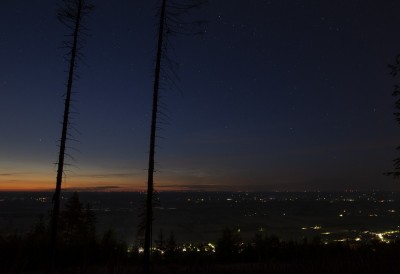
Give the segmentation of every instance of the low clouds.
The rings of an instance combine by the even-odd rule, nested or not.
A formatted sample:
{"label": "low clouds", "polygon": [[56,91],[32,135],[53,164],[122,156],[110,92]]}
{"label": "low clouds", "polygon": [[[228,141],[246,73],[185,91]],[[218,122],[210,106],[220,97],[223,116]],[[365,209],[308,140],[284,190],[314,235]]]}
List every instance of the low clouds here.
{"label": "low clouds", "polygon": [[226,185],[212,184],[164,184],[160,185],[157,185],[157,188],[161,190],[172,190],[191,191],[220,191],[226,189]]}
{"label": "low clouds", "polygon": [[99,179],[104,178],[124,178],[142,175],[144,173],[142,172],[129,172],[125,173],[112,173],[94,174],[82,174],[72,175],[69,177],[80,178],[95,178]]}
{"label": "low clouds", "polygon": [[109,185],[111,186],[102,186],[84,187],[79,187],[67,188],[67,190],[72,191],[113,191],[120,189],[120,187],[119,186],[115,186]]}

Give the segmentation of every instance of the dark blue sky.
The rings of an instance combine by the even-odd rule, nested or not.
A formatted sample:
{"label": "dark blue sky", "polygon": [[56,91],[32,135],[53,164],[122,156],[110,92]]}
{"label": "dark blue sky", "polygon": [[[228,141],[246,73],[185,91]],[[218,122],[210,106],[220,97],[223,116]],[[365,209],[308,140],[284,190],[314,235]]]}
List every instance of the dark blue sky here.
{"label": "dark blue sky", "polygon": [[[390,76],[387,66],[400,51],[400,28],[398,24],[399,1],[316,1],[211,1],[190,16],[195,20],[207,20],[203,36],[172,38],[175,49],[171,55],[179,63],[180,91],[166,89],[162,94],[163,111],[169,115],[169,125],[163,126],[157,157],[156,189],[294,190],[399,189],[400,184],[381,174],[392,169],[400,134],[392,115],[394,100],[391,95],[394,79]],[[101,1],[95,1],[96,10],[88,19],[89,34],[84,50],[86,64],[80,63],[79,72],[81,78],[76,84],[75,122],[80,133],[75,135],[80,142],[72,145],[80,151],[69,151],[77,161],[67,174],[66,187],[119,187],[124,190],[145,188],[156,33],[155,1]],[[57,0],[27,1],[3,0],[0,9],[0,181],[2,189],[53,187],[60,132],[67,64],[62,60],[64,51],[59,48],[68,31],[56,20]]]}

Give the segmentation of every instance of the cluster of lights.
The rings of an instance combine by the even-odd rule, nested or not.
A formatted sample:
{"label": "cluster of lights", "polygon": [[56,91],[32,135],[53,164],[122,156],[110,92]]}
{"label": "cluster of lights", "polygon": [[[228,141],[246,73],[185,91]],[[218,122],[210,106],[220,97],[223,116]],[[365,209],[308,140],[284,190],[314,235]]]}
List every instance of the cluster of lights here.
{"label": "cluster of lights", "polygon": [[[175,250],[179,252],[180,251],[185,253],[188,252],[198,252],[215,253],[216,248],[214,244],[212,243],[209,243],[205,244],[196,245],[192,244],[183,244],[183,245],[176,248]],[[159,248],[153,247],[152,252],[158,253],[162,255],[166,254],[165,253],[165,250]],[[144,248],[140,246],[137,250],[139,254],[140,254],[144,253]],[[129,253],[132,250],[128,250]]]}
{"label": "cluster of lights", "polygon": [[385,243],[389,243],[393,241],[394,240],[391,240],[387,237],[393,236],[399,234],[400,234],[400,231],[398,230],[394,230],[392,231],[388,231],[377,233],[371,232],[372,235],[376,236],[379,241]]}
{"label": "cluster of lights", "polygon": [[[337,239],[333,241],[340,242],[345,242],[349,241],[360,242],[368,242],[368,241],[373,239],[377,240],[382,243],[390,243],[400,236],[400,230],[391,230],[393,231],[375,232],[367,231],[363,231],[361,235],[358,236],[353,239],[347,238]],[[329,234],[327,233],[320,233],[323,234]]]}
{"label": "cluster of lights", "polygon": [[[314,230],[318,230],[322,229],[322,227],[318,225],[316,225],[312,227],[303,227],[300,229],[305,230],[311,229]],[[322,234],[324,234],[323,232]]]}
{"label": "cluster of lights", "polygon": [[211,243],[207,243],[209,244],[193,245],[194,244],[183,245],[183,246],[178,248],[177,250],[179,251],[180,250],[183,252],[203,252],[201,251],[208,253],[215,253],[215,245]]}

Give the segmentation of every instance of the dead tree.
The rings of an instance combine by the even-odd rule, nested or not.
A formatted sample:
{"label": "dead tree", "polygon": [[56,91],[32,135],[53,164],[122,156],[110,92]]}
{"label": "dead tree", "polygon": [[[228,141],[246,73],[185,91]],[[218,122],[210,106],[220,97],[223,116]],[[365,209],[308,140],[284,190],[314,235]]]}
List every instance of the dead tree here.
{"label": "dead tree", "polygon": [[148,167],[148,173],[147,192],[146,205],[145,228],[144,253],[144,261],[146,272],[148,273],[150,269],[150,258],[152,238],[153,207],[153,200],[154,184],[153,180],[154,172],[154,160],[155,148],[156,130],[158,109],[159,89],[160,75],[161,61],[163,46],[165,22],[166,0],[162,0],[162,4],[161,9],[158,33],[158,41],[156,58],[155,71],[155,75],[153,89],[153,98],[151,122],[150,139],[150,145]]}
{"label": "dead tree", "polygon": [[[400,92],[400,87],[397,83],[394,87],[392,94],[396,99],[394,109],[395,107],[395,112],[392,114],[395,116],[396,122],[400,124],[400,98],[399,100]],[[390,74],[394,77],[398,76],[398,75],[400,71],[400,55],[399,53],[396,57],[395,62],[394,64],[389,64],[388,66],[390,70]],[[395,179],[400,177],[400,157],[397,158],[393,160],[393,164],[394,170],[390,172],[384,173],[387,175],[391,176]],[[400,150],[400,145],[396,148],[399,152]]]}
{"label": "dead tree", "polygon": [[57,172],[55,192],[52,199],[53,205],[51,220],[50,257],[51,269],[53,268],[56,257],[56,247],[58,227],[60,206],[60,200],[62,183],[64,172],[67,140],[71,140],[69,130],[71,126],[70,118],[71,100],[74,80],[76,79],[76,72],[77,62],[81,56],[80,51],[82,47],[82,37],[85,33],[84,20],[93,8],[93,5],[89,4],[86,0],[63,0],[63,5],[58,12],[58,19],[72,32],[67,36],[71,39],[64,42],[64,47],[69,50],[66,55],[66,58],[69,64],[64,105],[64,110],[62,128],[59,150],[59,155],[57,165]]}
{"label": "dead tree", "polygon": [[148,166],[147,195],[146,199],[145,226],[144,251],[144,260],[145,272],[150,273],[150,260],[152,245],[152,235],[154,188],[155,156],[156,136],[157,126],[159,117],[159,93],[162,84],[176,87],[174,79],[176,76],[174,69],[177,64],[172,61],[168,56],[169,41],[169,37],[177,34],[192,35],[202,33],[202,31],[198,31],[199,27],[204,23],[200,21],[186,23],[182,17],[193,9],[200,7],[203,1],[193,1],[189,4],[181,4],[173,0],[161,0],[161,4],[159,10],[158,37],[154,72],[153,93],[150,138],[150,144]]}

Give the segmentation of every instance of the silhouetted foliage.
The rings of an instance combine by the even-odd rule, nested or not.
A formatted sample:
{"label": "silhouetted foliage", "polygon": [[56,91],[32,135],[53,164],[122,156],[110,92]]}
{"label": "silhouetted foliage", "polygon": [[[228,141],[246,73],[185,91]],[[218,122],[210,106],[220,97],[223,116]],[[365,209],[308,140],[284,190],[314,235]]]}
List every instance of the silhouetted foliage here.
{"label": "silhouetted foliage", "polygon": [[[83,269],[89,265],[113,265],[128,261],[127,244],[117,240],[115,233],[111,230],[106,231],[102,236],[98,237],[96,233],[96,216],[88,203],[85,207],[79,200],[79,195],[75,192],[66,202],[63,209],[60,214],[60,222],[59,231],[57,239],[58,253],[56,260],[58,268],[65,269],[71,267],[79,267]],[[48,219],[41,215],[30,231],[23,235],[11,235],[4,237],[0,235],[0,267],[0,273],[19,273],[29,270],[46,269],[48,262],[47,258],[49,237],[51,224]]]}
{"label": "silhouetted foliage", "polygon": [[[400,242],[387,244],[379,241],[371,241],[367,243],[350,244],[345,242],[324,244],[317,238],[300,242],[282,241],[278,237],[258,234],[250,242],[242,241],[236,232],[225,228],[216,244],[215,254],[209,244],[192,244],[176,245],[174,236],[166,241],[166,253],[155,251],[157,255],[153,257],[153,263],[154,273],[280,273],[397,273],[400,268],[398,257],[400,253]],[[114,230],[108,230],[99,237],[95,237],[96,241],[90,245],[86,242],[79,241],[72,244],[70,236],[66,239],[59,237],[58,273],[141,273],[141,262],[143,255],[139,253],[137,249],[128,249],[126,244],[118,240]],[[20,235],[10,235],[0,236],[0,273],[42,273],[46,266],[46,242],[48,227],[44,219],[40,218],[29,233]],[[75,197],[67,201],[69,205],[61,214],[68,217],[74,225],[80,222],[88,224],[84,219],[85,208],[81,206],[79,211],[79,204]],[[72,212],[77,215],[71,217]],[[168,250],[175,251],[170,254]]]}
{"label": "silhouetted foliage", "polygon": [[172,254],[176,251],[177,244],[176,241],[175,236],[173,232],[171,232],[167,241],[166,248],[166,252]]}
{"label": "silhouetted foliage", "polygon": [[94,240],[96,233],[95,228],[96,218],[94,214],[91,210],[90,205],[83,206],[79,199],[78,193],[74,192],[65,205],[65,208],[61,215],[61,224],[63,235],[64,240],[71,243],[85,241]]}
{"label": "silhouetted foliage", "polygon": [[229,228],[225,228],[222,233],[222,237],[217,241],[217,246],[216,251],[217,259],[222,262],[233,261],[238,257],[241,246],[241,240],[238,234],[234,232],[230,229]]}
{"label": "silhouetted foliage", "polygon": [[97,249],[97,242],[95,226],[96,226],[96,218],[89,205],[85,206],[80,202],[78,193],[75,191],[65,204],[64,209],[60,215],[60,233],[59,238],[60,254],[64,259],[60,261],[59,257],[57,261],[58,261],[60,265],[64,265],[66,259],[76,265],[80,265],[94,260],[93,251]]}
{"label": "silhouetted foliage", "polygon": [[100,248],[99,259],[109,267],[113,267],[114,265],[118,265],[126,261],[128,256],[127,251],[127,244],[117,240],[115,233],[112,229],[108,229],[103,235],[100,241]]}
{"label": "silhouetted foliage", "polygon": [[159,237],[155,240],[156,246],[157,249],[162,250],[164,251],[165,249],[165,243],[164,234],[162,229],[160,229],[158,236]]}

